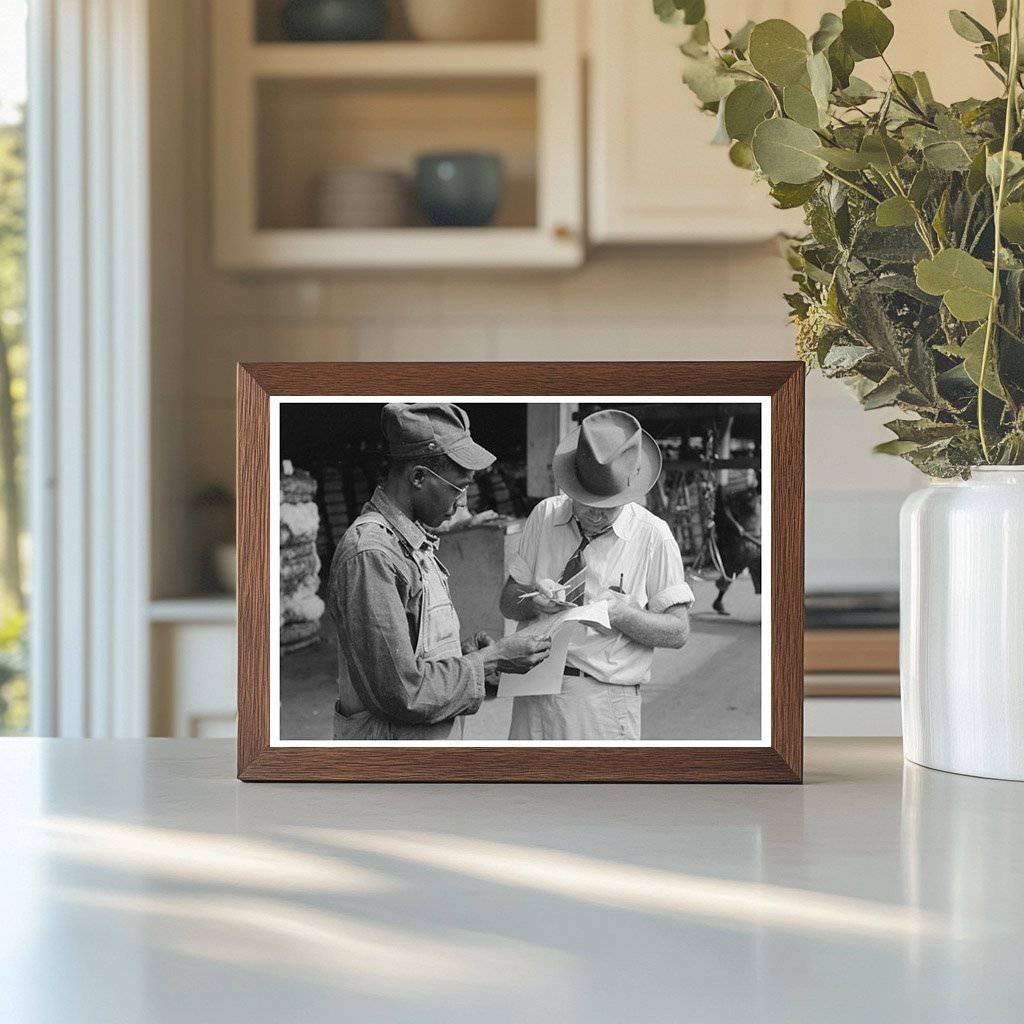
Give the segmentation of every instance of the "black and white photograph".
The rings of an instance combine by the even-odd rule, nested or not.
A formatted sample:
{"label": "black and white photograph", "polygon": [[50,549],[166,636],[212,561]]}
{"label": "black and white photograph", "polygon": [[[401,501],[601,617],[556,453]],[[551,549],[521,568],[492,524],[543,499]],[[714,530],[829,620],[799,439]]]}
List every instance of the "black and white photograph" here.
{"label": "black and white photograph", "polygon": [[456,396],[379,399],[287,396],[271,401],[271,573],[271,740],[274,745],[532,745],[764,746],[770,739],[770,466],[761,440],[770,436],[770,403],[758,397],[503,399]]}

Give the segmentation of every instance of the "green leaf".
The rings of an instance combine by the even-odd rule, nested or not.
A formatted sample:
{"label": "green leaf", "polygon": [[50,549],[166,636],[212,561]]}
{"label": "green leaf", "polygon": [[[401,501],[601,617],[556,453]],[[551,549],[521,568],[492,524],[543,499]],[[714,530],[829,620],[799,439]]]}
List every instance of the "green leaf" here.
{"label": "green leaf", "polygon": [[878,93],[870,84],[856,76],[851,75],[847,85],[840,94],[844,102],[850,105],[856,105],[861,104],[877,97]]}
{"label": "green leaf", "polygon": [[817,155],[819,140],[815,132],[788,119],[776,117],[762,122],[755,128],[752,144],[754,153],[761,170],[772,183],[802,184],[818,177],[826,163]]}
{"label": "green leaf", "polygon": [[725,128],[724,123],[724,111],[720,102],[716,118],[716,130],[709,143],[714,146],[728,146],[731,141]]}
{"label": "green leaf", "polygon": [[819,146],[815,151],[816,155],[823,159],[830,165],[846,171],[862,170],[870,167],[871,163],[867,156],[855,151],[829,146]]}
{"label": "green leaf", "polygon": [[893,196],[880,203],[875,209],[875,224],[881,228],[913,225],[916,221],[917,217],[915,209],[910,200],[902,196]]}
{"label": "green leaf", "polygon": [[843,345],[833,344],[825,355],[820,360],[823,371],[832,376],[838,376],[849,372],[855,369],[866,359],[870,358],[875,350],[867,346],[855,345]]}
{"label": "green leaf", "polygon": [[899,142],[893,137],[876,133],[872,133],[864,137],[861,144],[860,152],[869,162],[871,166],[883,173],[890,173],[899,163],[905,155],[905,151]]}
{"label": "green leaf", "polygon": [[925,72],[921,71],[915,71],[912,76],[916,86],[918,96],[927,104],[934,103],[934,99],[929,80]]}
{"label": "green leaf", "polygon": [[[925,405],[932,405],[939,402],[939,396],[934,355],[928,341],[918,333],[911,339],[907,368],[907,373],[913,386],[923,399]],[[909,393],[904,400],[910,400]]]}
{"label": "green leaf", "polygon": [[893,374],[876,387],[866,393],[860,401],[865,410],[872,410],[892,405],[894,404],[901,390],[902,386],[898,375]]}
{"label": "green leaf", "polygon": [[729,152],[729,158],[731,163],[736,166],[748,170],[758,170],[757,165],[752,148],[747,142],[741,141],[736,141],[731,146]]}
{"label": "green leaf", "polygon": [[1005,205],[1002,210],[1000,228],[1002,237],[1007,241],[1016,244],[1024,244],[1024,202],[1013,202]]}
{"label": "green leaf", "polygon": [[901,72],[894,72],[892,76],[893,82],[900,92],[906,95],[912,100],[918,100],[917,85],[912,76]]}
{"label": "green leaf", "polygon": [[695,25],[690,36],[690,42],[699,46],[705,47],[710,43],[710,31],[709,26],[706,20],[702,20]]}
{"label": "green leaf", "polygon": [[802,206],[814,195],[818,187],[818,181],[814,180],[806,183],[796,184],[781,182],[773,185],[770,193],[777,208],[782,209],[790,209]]}
{"label": "green leaf", "polygon": [[808,87],[798,83],[785,86],[783,93],[783,107],[786,115],[798,124],[813,130],[821,127],[820,112],[817,102]]}
{"label": "green leaf", "polygon": [[937,176],[933,170],[925,165],[915,174],[908,192],[908,197],[919,209],[935,186]]}
{"label": "green leaf", "polygon": [[728,43],[725,44],[724,49],[739,53],[744,53],[748,50],[751,32],[755,25],[754,21],[747,21],[742,27],[731,34]]}
{"label": "green leaf", "polygon": [[[1001,171],[1002,152],[1000,148],[989,155],[986,161],[986,177],[993,191],[998,189]],[[1006,179],[1008,183],[1019,176],[1024,170],[1024,157],[1019,153],[1010,149],[1006,154]]]}
{"label": "green leaf", "polygon": [[949,189],[945,189],[942,194],[940,201],[931,222],[932,227],[935,231],[941,246],[946,247],[950,246],[950,241],[946,227],[946,219],[949,206]]}
{"label": "green leaf", "polygon": [[653,0],[653,6],[654,12],[663,23],[677,23],[681,21],[688,25],[696,25],[705,18],[705,0]]}
{"label": "green leaf", "polygon": [[812,53],[819,54],[828,48],[841,34],[843,27],[842,19],[834,13],[826,13],[821,16],[819,28],[811,37],[811,45]]}
{"label": "green leaf", "polygon": [[852,0],[843,10],[843,37],[855,55],[864,60],[881,56],[893,38],[894,30],[892,22],[873,4],[860,0]]}
{"label": "green leaf", "polygon": [[962,249],[943,249],[934,257],[922,260],[915,267],[916,284],[925,292],[932,295],[941,295],[947,307],[954,317],[965,322],[977,321],[987,316],[990,304],[991,274],[982,262]]}
{"label": "green leaf", "polygon": [[737,86],[724,101],[724,123],[730,138],[749,144],[753,136],[754,129],[774,110],[775,102],[770,90],[763,82],[744,82]]}
{"label": "green leaf", "polygon": [[821,113],[820,123],[825,124],[827,120],[828,105],[833,83],[832,73],[828,63],[827,56],[823,54],[818,54],[810,57],[807,62],[807,73],[810,90]]}
{"label": "green leaf", "polygon": [[985,144],[975,155],[971,161],[966,180],[966,188],[972,196],[977,194],[986,182],[986,163],[988,156],[989,144]]}
{"label": "green leaf", "polygon": [[852,333],[861,341],[872,348],[887,369],[900,368],[905,360],[903,338],[891,320],[887,311],[892,299],[875,287],[867,285],[857,290],[848,308],[847,323]]}
{"label": "green leaf", "polygon": [[[973,331],[958,349],[958,353],[963,359],[963,369],[975,386],[979,386],[984,348],[985,325],[981,324]],[[984,390],[996,397],[1005,401],[1006,394],[998,378],[994,364],[994,344],[990,343],[990,347],[985,374]]]}
{"label": "green leaf", "polygon": [[748,58],[757,70],[770,82],[781,87],[797,82],[805,72],[809,48],[808,41],[801,31],[788,22],[781,19],[770,19],[755,26],[751,32]]}
{"label": "green leaf", "polygon": [[970,42],[978,44],[994,40],[994,35],[978,21],[962,10],[950,10],[948,14],[951,25],[958,35]]}
{"label": "green leaf", "polygon": [[857,255],[862,259],[876,260],[884,264],[897,265],[904,265],[917,262],[929,254],[918,233],[910,228],[894,228],[880,229],[875,226],[872,218],[859,229],[854,247]]}
{"label": "green leaf", "polygon": [[958,171],[967,170],[970,166],[971,160],[961,144],[956,142],[942,141],[925,145],[922,150],[924,158],[927,162],[938,169],[950,171]]}
{"label": "green leaf", "polygon": [[922,418],[918,419],[899,419],[888,422],[884,426],[895,434],[899,440],[926,443],[947,439],[956,436],[964,430],[960,424],[952,423],[942,423]]}
{"label": "green leaf", "polygon": [[878,444],[873,447],[873,452],[879,454],[885,454],[899,456],[915,450],[920,446],[919,442],[914,441],[894,439]]}
{"label": "green leaf", "polygon": [[704,58],[683,57],[683,81],[702,103],[713,103],[724,99],[736,87],[736,80],[728,74],[725,68],[717,59]]}
{"label": "green leaf", "polygon": [[673,0],[653,0],[653,10],[660,20],[667,23],[678,20],[678,12]]}
{"label": "green leaf", "polygon": [[834,40],[827,50],[829,64],[836,88],[843,89],[849,85],[855,64],[854,56],[842,36]]}
{"label": "green leaf", "polygon": [[681,8],[684,12],[684,23],[690,25],[695,25],[704,20],[706,12],[705,0],[675,0],[676,6]]}
{"label": "green leaf", "polygon": [[1006,0],[993,0],[993,8],[997,27],[1005,17],[1007,12],[1007,4]]}

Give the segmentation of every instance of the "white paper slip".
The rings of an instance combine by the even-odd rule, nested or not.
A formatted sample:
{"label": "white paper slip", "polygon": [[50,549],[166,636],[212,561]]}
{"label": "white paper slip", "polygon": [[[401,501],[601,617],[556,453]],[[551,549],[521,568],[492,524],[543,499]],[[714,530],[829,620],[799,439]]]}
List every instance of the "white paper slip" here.
{"label": "white paper slip", "polygon": [[561,692],[568,648],[586,626],[604,632],[610,632],[607,601],[600,601],[587,605],[574,607],[550,616],[545,616],[530,623],[516,633],[529,636],[550,636],[552,642],[549,656],[529,672],[524,674],[502,674],[498,691],[498,697],[556,694]]}

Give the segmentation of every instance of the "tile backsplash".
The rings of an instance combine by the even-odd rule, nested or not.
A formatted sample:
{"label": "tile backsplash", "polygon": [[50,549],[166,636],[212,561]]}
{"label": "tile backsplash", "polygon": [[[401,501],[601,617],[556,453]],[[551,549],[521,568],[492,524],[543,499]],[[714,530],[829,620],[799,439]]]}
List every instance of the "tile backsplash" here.
{"label": "tile backsplash", "polygon": [[[582,269],[565,273],[381,273],[303,278],[235,278],[207,267],[202,274],[192,271],[186,328],[186,362],[191,368],[183,395],[189,492],[215,481],[229,486],[233,476],[234,363],[239,360],[572,359],[735,359],[792,358],[792,332],[780,296],[787,283],[786,267],[769,245],[752,248],[651,249],[598,254]],[[807,443],[807,586],[818,589],[892,587],[897,583],[897,511],[904,496],[914,485],[914,471],[895,460],[871,454],[871,445],[884,438],[885,413],[866,415],[840,383],[808,378]]]}

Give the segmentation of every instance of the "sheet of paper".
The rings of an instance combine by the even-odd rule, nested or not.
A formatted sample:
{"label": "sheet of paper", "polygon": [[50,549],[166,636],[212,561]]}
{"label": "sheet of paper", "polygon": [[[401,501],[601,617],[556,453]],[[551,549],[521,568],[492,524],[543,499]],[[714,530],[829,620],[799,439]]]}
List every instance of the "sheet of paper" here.
{"label": "sheet of paper", "polygon": [[503,674],[499,680],[498,697],[556,694],[561,692],[568,647],[582,632],[586,625],[604,631],[610,630],[607,602],[601,601],[589,605],[573,607],[557,614],[543,617],[530,623],[518,632],[525,635],[550,635],[552,642],[549,656],[529,672],[521,675]]}

